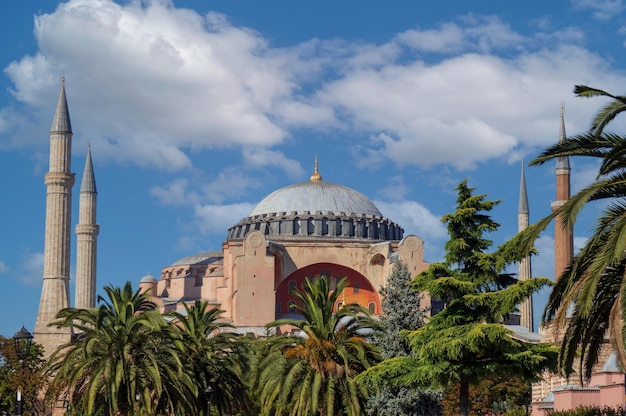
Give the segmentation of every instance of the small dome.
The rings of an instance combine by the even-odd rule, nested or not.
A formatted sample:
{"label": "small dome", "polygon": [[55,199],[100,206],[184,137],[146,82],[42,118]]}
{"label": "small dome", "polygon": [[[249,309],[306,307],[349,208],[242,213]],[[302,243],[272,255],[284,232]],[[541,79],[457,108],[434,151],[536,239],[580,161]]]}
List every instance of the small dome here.
{"label": "small dome", "polygon": [[293,212],[300,213],[329,212],[359,215],[369,215],[381,217],[382,215],[376,206],[363,194],[344,186],[321,180],[315,180],[292,185],[276,190],[261,201],[251,213],[250,217],[267,214],[273,214],[283,212],[289,213]]}
{"label": "small dome", "polygon": [[140,283],[153,283],[157,281],[156,278],[149,273],[148,274],[141,278]]}

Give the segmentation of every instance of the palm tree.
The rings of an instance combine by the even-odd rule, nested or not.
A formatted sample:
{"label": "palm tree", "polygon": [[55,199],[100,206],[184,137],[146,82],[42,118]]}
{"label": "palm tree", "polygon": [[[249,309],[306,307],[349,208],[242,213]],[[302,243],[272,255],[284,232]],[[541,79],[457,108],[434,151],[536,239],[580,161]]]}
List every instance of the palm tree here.
{"label": "palm tree", "polygon": [[591,132],[595,134],[601,134],[608,123],[610,123],[617,115],[626,110],[626,96],[616,96],[605,91],[598,89],[582,85],[576,85],[574,89],[575,94],[580,97],[595,97],[600,96],[612,98],[612,101],[598,112],[592,121]]}
{"label": "palm tree", "polygon": [[57,327],[72,327],[78,334],[52,354],[46,373],[54,377],[51,388],[57,391],[67,391],[75,409],[85,414],[130,415],[146,415],[171,414],[175,408],[181,414],[193,414],[196,410],[192,400],[199,394],[181,361],[182,343],[146,295],[133,290],[129,281],[122,289],[109,286],[104,288],[108,298],[98,297],[99,307],[88,309],[67,308],[58,313]]}
{"label": "palm tree", "polygon": [[[222,413],[233,414],[237,411],[247,411],[251,406],[246,386],[242,379],[243,372],[246,368],[247,347],[245,338],[241,338],[230,330],[232,326],[218,319],[223,311],[216,308],[209,309],[208,302],[198,300],[191,306],[184,304],[184,313],[175,311],[169,314],[173,319],[174,328],[179,331],[184,345],[184,361],[191,370],[191,376],[202,393],[210,386],[213,390],[212,405]],[[204,398],[200,395],[195,404],[201,409],[205,408]]]}
{"label": "palm tree", "polygon": [[293,292],[299,301],[297,308],[304,319],[280,319],[269,324],[268,328],[273,329],[285,325],[290,325],[299,330],[301,334],[271,338],[267,357],[260,362],[257,386],[259,392],[261,409],[264,415],[347,415],[354,416],[364,414],[366,397],[354,381],[355,376],[381,359],[378,349],[368,338],[378,329],[378,324],[365,309],[357,305],[345,305],[333,314],[333,307],[347,284],[345,277],[338,282],[335,290],[331,292],[329,279],[324,276],[314,280],[306,279],[302,291]]}
{"label": "palm tree", "polygon": [[626,366],[625,334],[622,319],[626,310],[626,199],[626,138],[604,131],[608,123],[626,108],[626,97],[612,95],[603,91],[584,86],[576,86],[575,93],[581,97],[609,96],[614,100],[600,111],[593,120],[590,132],[570,137],[548,148],[532,161],[530,165],[539,165],[551,160],[563,157],[576,156],[596,158],[601,162],[595,182],[573,196],[558,210],[527,229],[521,236],[524,247],[528,249],[539,234],[559,215],[564,227],[572,227],[579,213],[589,202],[606,200],[610,202],[598,218],[593,234],[580,252],[573,259],[552,290],[543,315],[543,323],[565,329],[558,365],[568,376],[574,372],[574,362],[580,357],[579,373],[581,378],[590,376],[607,336],[611,339],[622,366]]}

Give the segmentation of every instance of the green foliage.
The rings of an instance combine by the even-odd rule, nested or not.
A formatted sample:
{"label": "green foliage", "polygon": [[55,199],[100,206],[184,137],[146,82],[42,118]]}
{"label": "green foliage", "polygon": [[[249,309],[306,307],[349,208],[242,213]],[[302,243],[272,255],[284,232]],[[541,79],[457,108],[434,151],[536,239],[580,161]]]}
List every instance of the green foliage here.
{"label": "green foliage", "polygon": [[99,297],[100,306],[92,309],[80,309],[70,308],[60,311],[56,325],[60,327],[73,327],[78,336],[60,347],[51,357],[47,367],[47,374],[54,377],[52,384],[53,391],[68,391],[70,401],[75,409],[83,414],[94,414],[101,411],[107,414],[146,415],[170,414],[175,410],[181,414],[196,414],[195,399],[198,395],[198,389],[181,360],[184,351],[182,337],[165,320],[145,294],[134,292],[129,282],[122,288],[104,287],[109,299]]}
{"label": "green foliage", "polygon": [[[530,383],[519,377],[500,376],[499,374],[493,374],[488,378],[482,379],[477,385],[470,385],[468,398],[469,410],[469,415],[483,415],[491,412],[498,413],[505,410],[507,415],[514,411],[515,409],[522,410],[525,416],[525,410],[524,405],[526,402],[525,394],[529,394],[531,387]],[[460,410],[459,403],[459,393],[460,385],[456,384],[447,388],[443,395],[444,415],[458,415]]]}
{"label": "green foliage", "polygon": [[293,292],[299,301],[297,307],[303,319],[285,319],[274,321],[267,326],[272,329],[289,324],[301,333],[288,336],[273,337],[268,340],[267,355],[259,364],[257,386],[262,415],[340,415],[355,416],[363,414],[366,393],[355,384],[354,377],[367,368],[380,361],[380,355],[376,347],[367,338],[378,329],[378,323],[371,318],[367,310],[357,305],[344,305],[333,314],[333,308],[347,284],[345,277],[338,282],[335,290],[331,292],[329,279],[324,276],[315,280],[307,279],[302,291]]}
{"label": "green foliage", "polygon": [[[246,386],[242,380],[243,374],[247,367],[248,349],[249,340],[227,330],[233,327],[219,320],[219,316],[223,311],[216,308],[209,308],[208,302],[197,300],[191,307],[184,305],[184,313],[173,312],[168,315],[174,318],[174,329],[181,332],[184,352],[182,356],[184,365],[192,372],[191,377],[198,384],[199,392],[204,392],[209,385],[214,390],[211,406],[226,414],[232,414],[238,411],[249,411],[251,407]],[[198,394],[196,401],[196,408],[205,409],[205,399],[202,394]]]}
{"label": "green foliage", "polygon": [[40,371],[45,362],[43,358],[43,348],[38,343],[33,343],[27,357],[22,361],[17,357],[14,344],[13,339],[0,336],[0,412],[5,412],[12,415],[16,410],[17,404],[16,393],[19,389],[22,393],[22,398],[24,405],[24,410],[26,413],[33,414],[40,412],[46,407],[46,401],[41,399],[37,394],[46,386],[46,378],[41,375]]}
{"label": "green foliage", "polygon": [[439,416],[442,414],[441,401],[439,395],[428,391],[424,391],[420,389],[414,389],[402,386],[398,386],[387,384],[382,387],[377,395],[373,396],[368,400],[367,407],[367,415],[372,416],[385,415],[404,416]]}
{"label": "green foliage", "polygon": [[[382,314],[380,318],[381,331],[376,333],[374,340],[380,346],[382,357],[386,359],[401,356],[408,356],[412,353],[407,337],[401,334],[405,331],[415,330],[423,325],[426,310],[421,305],[422,295],[410,286],[411,276],[406,265],[397,261],[393,266],[393,270],[385,285],[380,291],[382,298]],[[375,395],[370,397],[367,403],[367,415],[426,416],[437,416],[441,414],[441,401],[440,394],[432,391],[425,391],[419,388],[413,388],[384,384]]]}
{"label": "green foliage", "polygon": [[[578,371],[581,381],[590,377],[606,339],[611,339],[621,365],[626,365],[626,334],[621,317],[626,311],[626,287],[624,278],[626,271],[626,204],[623,199],[626,193],[626,138],[604,131],[608,123],[626,109],[626,98],[584,86],[577,86],[574,93],[583,97],[605,96],[614,99],[594,117],[590,133],[569,137],[543,151],[530,165],[539,165],[558,158],[574,156],[592,158],[600,162],[596,180],[571,198],[555,212],[526,229],[518,239],[521,247],[528,248],[556,217],[563,227],[573,227],[580,212],[589,202],[606,200],[605,207],[598,219],[594,232],[560,277],[549,297],[543,316],[543,322],[565,330],[559,358],[559,367],[568,376]],[[574,369],[574,362],[579,362],[580,368]]]}
{"label": "green foliage", "polygon": [[626,408],[619,406],[616,408],[612,408],[607,406],[603,407],[591,406],[581,406],[571,410],[559,411],[555,411],[549,412],[550,416],[626,416]]}
{"label": "green foliage", "polygon": [[375,334],[375,341],[381,348],[381,354],[384,359],[399,356],[407,356],[412,353],[406,337],[401,335],[402,330],[415,330],[423,325],[426,311],[421,305],[422,295],[410,286],[411,276],[406,265],[397,261],[393,266],[393,270],[385,285],[381,288],[380,292],[382,299],[382,313],[380,319],[381,331]]}
{"label": "green foliage", "polygon": [[508,242],[493,253],[486,252],[493,243],[484,237],[485,233],[497,230],[498,226],[487,214],[499,201],[487,201],[484,195],[474,195],[465,180],[458,185],[457,211],[443,217],[442,222],[446,223],[450,239],[446,245],[446,262],[433,264],[413,280],[414,288],[444,301],[446,305],[444,310],[430,319],[419,329],[410,332],[409,337],[414,356],[392,358],[366,373],[361,378],[375,382],[390,380],[398,384],[419,385],[427,387],[443,388],[456,383],[460,384],[459,397],[461,415],[468,415],[469,385],[495,374],[519,376],[529,380],[536,379],[542,370],[553,367],[557,353],[550,345],[525,343],[502,324],[508,315],[516,311],[517,305],[551,282],[547,279],[537,278],[519,281],[505,271],[508,266],[524,258],[529,252],[522,252],[514,242]]}

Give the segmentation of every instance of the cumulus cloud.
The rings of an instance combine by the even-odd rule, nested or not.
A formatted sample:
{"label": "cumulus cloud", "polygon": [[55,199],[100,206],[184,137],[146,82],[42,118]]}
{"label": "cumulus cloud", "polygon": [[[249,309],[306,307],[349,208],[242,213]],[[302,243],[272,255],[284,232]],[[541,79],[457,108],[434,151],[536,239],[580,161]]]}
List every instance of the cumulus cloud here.
{"label": "cumulus cloud", "polygon": [[447,240],[447,232],[444,225],[440,221],[441,216],[431,213],[430,210],[418,202],[414,201],[391,202],[378,200],[374,202],[384,216],[401,225],[404,229],[404,235],[413,234],[419,236],[425,243],[425,258],[429,261],[438,261],[442,258],[441,243]]}
{"label": "cumulus cloud", "polygon": [[[602,58],[580,46],[580,32],[566,28],[544,29],[530,36],[523,36],[497,17],[468,15],[431,29],[412,29],[399,33],[381,44],[315,39],[279,49],[254,29],[233,26],[226,16],[215,13],[200,14],[165,2],[131,2],[121,5],[109,0],[72,0],[60,4],[53,13],[37,15],[34,23],[39,52],[11,63],[5,70],[13,82],[14,99],[32,108],[40,119],[25,122],[8,142],[15,146],[34,146],[37,135],[25,134],[34,128],[27,123],[49,123],[49,115],[43,115],[58,94],[60,73],[66,73],[68,95],[77,138],[90,137],[102,157],[163,170],[193,169],[190,151],[240,146],[243,161],[256,169],[264,167],[260,160],[283,169],[293,179],[302,173],[300,165],[281,148],[303,131],[328,137],[344,137],[345,147],[358,149],[360,157],[376,167],[387,161],[423,166],[452,165],[459,169],[472,169],[477,163],[555,142],[558,137],[554,127],[559,104],[554,97],[570,98],[573,84],[603,79],[605,88],[618,90],[625,80],[623,76],[612,72]],[[568,128],[579,132],[596,104],[588,100],[573,100],[567,111]],[[14,118],[5,116],[15,109],[0,109],[0,131],[15,131]]]}
{"label": "cumulus cloud", "polygon": [[303,168],[298,161],[289,158],[282,152],[259,148],[243,148],[243,159],[246,166],[250,168],[260,168],[270,166],[274,166],[279,168],[285,172],[289,178],[294,179],[301,178],[304,172]]}
{"label": "cumulus cloud", "polygon": [[224,224],[235,224],[240,220],[248,216],[255,206],[255,204],[245,203],[237,203],[239,204],[219,205],[206,205],[198,206],[194,209],[194,213],[197,219],[197,224],[201,232],[206,233],[217,233],[224,234]]}

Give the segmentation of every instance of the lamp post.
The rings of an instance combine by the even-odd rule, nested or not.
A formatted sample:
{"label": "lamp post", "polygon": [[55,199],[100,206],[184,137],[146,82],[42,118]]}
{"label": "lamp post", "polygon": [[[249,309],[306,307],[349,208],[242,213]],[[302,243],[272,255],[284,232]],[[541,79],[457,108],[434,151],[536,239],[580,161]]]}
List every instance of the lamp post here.
{"label": "lamp post", "polygon": [[207,388],[205,389],[204,393],[206,404],[206,416],[210,416],[210,407],[214,392],[214,391],[211,385],[209,384]]}
{"label": "lamp post", "polygon": [[[19,359],[21,364],[27,357],[29,353],[31,347],[33,336],[24,326],[13,336],[14,345],[16,354]],[[19,388],[16,393],[17,395],[17,415],[22,416],[23,412],[23,407],[22,394]]]}

